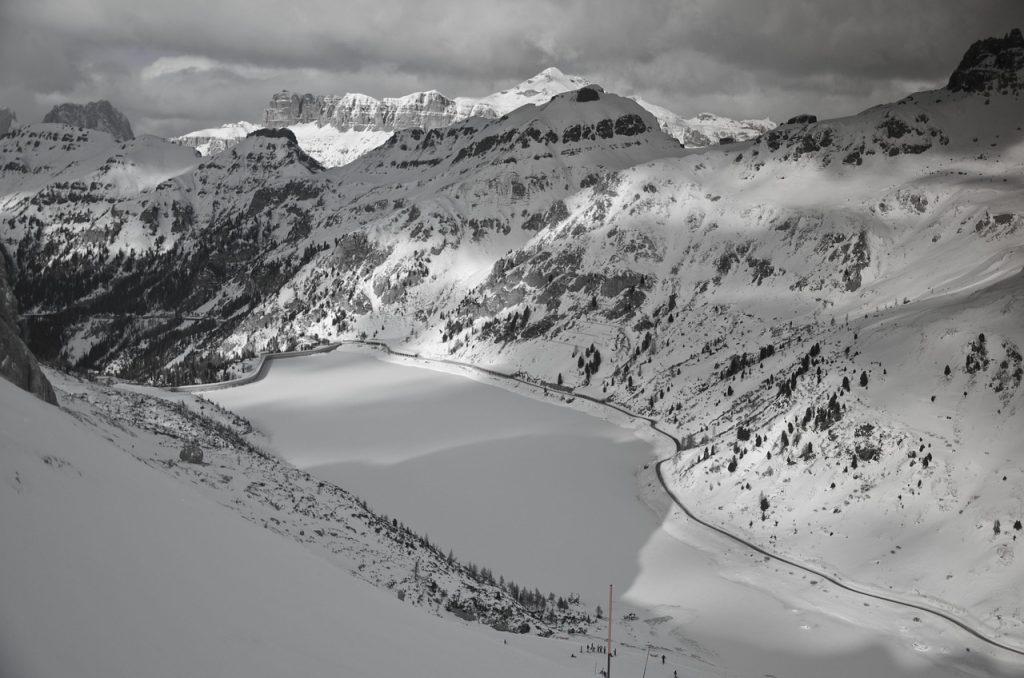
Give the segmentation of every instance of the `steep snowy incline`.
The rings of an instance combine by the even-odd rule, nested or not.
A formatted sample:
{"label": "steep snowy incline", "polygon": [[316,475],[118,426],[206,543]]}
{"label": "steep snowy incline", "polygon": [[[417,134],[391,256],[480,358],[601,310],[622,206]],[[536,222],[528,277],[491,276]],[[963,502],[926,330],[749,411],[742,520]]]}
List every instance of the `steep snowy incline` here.
{"label": "steep snowy incline", "polygon": [[[0,499],[0,647],[4,674],[26,678],[65,675],[100,678],[115,675],[321,676],[390,677],[398,675],[492,676],[535,675],[589,675],[590,666],[568,660],[571,643],[505,634],[436,617],[397,600],[394,593],[369,586],[293,540],[241,519],[232,509],[208,498],[202,491],[137,462],[133,455],[147,451],[118,449],[117,444],[156,445],[156,437],[126,421],[106,432],[96,414],[79,418],[48,405],[0,379],[0,475],[4,488]],[[77,396],[101,405],[106,397],[99,389],[69,381]]]}

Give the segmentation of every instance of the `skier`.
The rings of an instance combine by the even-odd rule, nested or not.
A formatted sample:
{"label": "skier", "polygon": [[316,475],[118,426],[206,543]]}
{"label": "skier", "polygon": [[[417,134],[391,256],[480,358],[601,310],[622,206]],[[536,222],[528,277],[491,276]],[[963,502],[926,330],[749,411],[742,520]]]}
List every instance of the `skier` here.
{"label": "skier", "polygon": [[664,665],[666,661],[666,655],[663,654],[662,657],[662,664]]}

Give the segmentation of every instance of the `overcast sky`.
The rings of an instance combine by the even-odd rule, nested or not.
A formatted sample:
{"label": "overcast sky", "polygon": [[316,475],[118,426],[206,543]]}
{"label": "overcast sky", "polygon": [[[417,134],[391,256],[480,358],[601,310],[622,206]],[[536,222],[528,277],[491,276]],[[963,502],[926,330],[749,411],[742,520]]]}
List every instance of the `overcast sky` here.
{"label": "overcast sky", "polygon": [[269,96],[280,89],[319,93],[361,92],[379,97],[435,88],[451,96],[480,96],[512,85],[551,65],[598,82],[610,91],[642,97],[687,116],[706,110],[733,117],[771,117],[778,121],[805,110],[825,117],[846,114],[926,88],[943,85],[970,42],[1024,25],[1024,0],[514,0],[506,2],[474,0],[0,0],[0,105],[14,109],[22,123],[39,120],[55,102],[108,99],[127,114],[137,132],[170,135],[241,119],[258,122]]}

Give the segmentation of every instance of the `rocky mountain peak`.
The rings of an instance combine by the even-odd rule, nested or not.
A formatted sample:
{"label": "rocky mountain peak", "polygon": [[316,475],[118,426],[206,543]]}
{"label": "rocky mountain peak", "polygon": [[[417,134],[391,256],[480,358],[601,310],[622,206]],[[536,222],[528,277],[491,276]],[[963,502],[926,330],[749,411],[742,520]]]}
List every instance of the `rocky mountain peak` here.
{"label": "rocky mountain peak", "polygon": [[310,172],[317,172],[323,169],[319,162],[312,158],[301,148],[293,131],[287,128],[262,128],[250,132],[242,143],[233,148],[238,154],[258,158],[266,154],[270,159],[262,164],[268,167],[279,168],[287,164],[298,164]]}
{"label": "rocky mountain peak", "polygon": [[[541,106],[554,97],[567,92],[579,92],[592,84],[587,78],[565,73],[553,65],[510,88],[482,97],[450,97],[436,90],[416,92],[400,97],[378,99],[364,94],[354,93],[331,95],[300,94],[285,90],[275,93],[264,111],[262,124],[268,128],[292,128],[301,147],[326,167],[345,165],[386,141],[392,133],[408,129],[437,130],[472,118],[497,119],[529,104]],[[636,99],[640,105],[656,117],[662,130],[675,137],[689,147],[714,145],[724,138],[739,141],[755,137],[777,126],[770,120],[733,120],[707,113],[692,119],[685,119],[664,108]],[[249,131],[238,126],[230,135],[223,131],[203,130],[180,137],[174,141],[196,148],[205,156],[232,147]],[[582,92],[580,101],[600,100],[601,88]]]}
{"label": "rocky mountain peak", "polygon": [[1024,68],[1024,35],[1018,27],[1001,38],[994,37],[977,41],[968,49],[960,63],[949,79],[947,89],[953,91],[980,92],[992,90],[1001,91],[1019,91],[1022,86],[1021,72]]}
{"label": "rocky mountain peak", "polygon": [[549,67],[532,77],[522,82],[513,89],[523,92],[527,90],[544,91],[551,91],[555,89],[563,91],[578,89],[591,83],[587,79],[577,75],[566,74],[556,67]]}
{"label": "rocky mountain peak", "polygon": [[129,121],[126,116],[117,109],[108,101],[101,100],[84,104],[65,103],[54,106],[48,114],[43,118],[43,123],[61,123],[76,127],[95,130],[110,133],[117,141],[125,141],[135,138]]}

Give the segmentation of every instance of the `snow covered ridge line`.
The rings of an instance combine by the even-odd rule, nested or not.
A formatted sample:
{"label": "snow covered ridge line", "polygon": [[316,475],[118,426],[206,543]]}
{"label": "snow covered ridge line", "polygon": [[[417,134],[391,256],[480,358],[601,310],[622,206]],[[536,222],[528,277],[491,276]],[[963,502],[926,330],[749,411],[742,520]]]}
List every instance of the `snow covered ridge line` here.
{"label": "snow covered ridge line", "polygon": [[567,387],[526,378],[522,375],[510,374],[447,358],[426,357],[418,353],[409,353],[393,348],[382,340],[341,340],[316,349],[263,355],[257,370],[251,375],[225,382],[174,388],[169,390],[214,390],[239,386],[264,378],[269,368],[269,361],[278,358],[288,358],[330,351],[342,345],[364,346],[378,349],[389,355],[411,359],[427,364],[442,364],[466,369],[497,379],[511,381],[531,387],[539,387],[610,408],[637,421],[646,422],[653,431],[671,441],[675,449],[674,456],[656,461],[654,468],[659,483],[670,499],[687,517],[700,525],[766,557],[821,578],[848,592],[926,613],[952,624],[982,642],[1024,657],[1024,645],[1012,644],[1005,638],[997,641],[955,616],[952,604],[945,610],[920,602],[915,602],[873,591],[866,587],[846,580],[837,573],[827,573],[773,552],[695,514],[667,484],[661,467],[686,450],[683,441],[660,427],[658,419],[634,413],[607,398],[603,399],[577,392]]}

